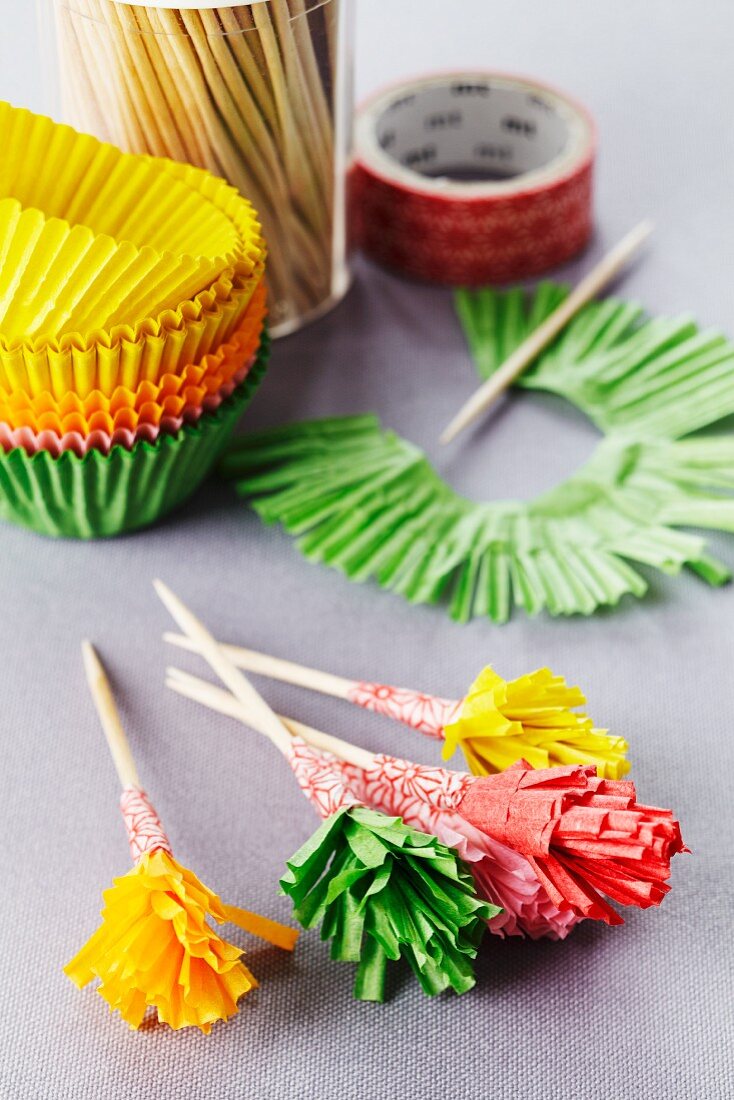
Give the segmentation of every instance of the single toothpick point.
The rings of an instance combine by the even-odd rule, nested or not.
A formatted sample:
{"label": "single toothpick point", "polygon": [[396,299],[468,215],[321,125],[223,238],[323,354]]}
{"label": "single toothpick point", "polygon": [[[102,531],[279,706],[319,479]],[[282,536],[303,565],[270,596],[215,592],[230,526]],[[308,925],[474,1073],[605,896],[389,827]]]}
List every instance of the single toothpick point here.
{"label": "single toothpick point", "polygon": [[86,639],[81,642],[82,655],[87,679],[91,681],[95,677],[105,673],[96,650],[90,641]]}
{"label": "single toothpick point", "polygon": [[122,787],[140,787],[140,782],[132,753],[120,719],[106,671],[96,650],[90,641],[84,640],[81,645],[82,654],[86,677],[113,760]]}

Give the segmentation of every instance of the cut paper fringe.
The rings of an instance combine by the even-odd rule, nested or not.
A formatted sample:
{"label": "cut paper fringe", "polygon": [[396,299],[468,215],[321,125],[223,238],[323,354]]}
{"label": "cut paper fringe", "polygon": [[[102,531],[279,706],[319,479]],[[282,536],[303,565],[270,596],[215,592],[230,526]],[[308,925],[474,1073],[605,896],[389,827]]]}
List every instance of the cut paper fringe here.
{"label": "cut paper fringe", "polygon": [[483,775],[504,770],[521,758],[526,759],[534,769],[571,764],[593,764],[601,777],[619,779],[631,769],[626,757],[629,746],[624,739],[595,728],[590,717],[573,709],[585,704],[585,697],[579,688],[567,685],[565,679],[544,668],[507,682],[488,666],[478,676],[457,711],[443,729],[444,739],[443,757],[448,760],[460,746],[472,774]]}
{"label": "cut paper fringe", "polygon": [[[492,838],[481,834],[455,813],[437,809],[424,800],[416,798],[408,783],[387,782],[385,769],[378,768],[375,780],[375,758],[350,744],[290,719],[279,719],[293,737],[300,738],[309,745],[308,755],[292,748],[290,759],[301,788],[322,815],[327,816],[342,805],[332,797],[333,790],[346,791],[359,803],[392,817],[400,817],[406,825],[436,836],[442,844],[456,850],[472,871],[478,896],[504,910],[489,918],[489,930],[498,935],[527,935],[534,939],[544,936],[557,940],[567,935],[577,921],[575,914],[560,911],[550,900],[526,858]],[[227,692],[176,669],[168,668],[167,687],[184,696],[249,725],[254,721],[250,710]],[[220,649],[229,660],[232,652]]]}
{"label": "cut paper fringe", "polygon": [[[566,928],[561,913],[617,924],[624,923],[609,901],[644,909],[659,904],[667,893],[673,855],[686,850],[679,826],[671,811],[639,804],[633,782],[600,778],[592,765],[534,769],[523,760],[492,776],[478,776],[417,764],[385,754],[373,755],[348,742],[288,719],[277,719],[295,740],[290,746],[291,764],[301,787],[324,818],[342,808],[344,801],[359,802],[395,815],[449,844],[470,861],[478,894],[508,908],[510,916],[503,924],[514,934],[562,936]],[[167,685],[180,694],[262,731],[264,723],[240,692],[237,698],[179,670],[169,669]],[[186,633],[205,657],[202,639],[192,629]],[[528,871],[538,883],[535,894],[528,890]],[[230,658],[219,649],[218,664],[223,667]],[[509,860],[503,848],[512,849],[520,861]],[[236,671],[224,681],[234,687]],[[187,621],[179,615],[179,624],[186,631]]]}
{"label": "cut paper fringe", "polygon": [[231,919],[218,897],[167,852],[157,848],[143,856],[130,872],[115,879],[113,885],[105,891],[101,926],[65,968],[66,975],[80,988],[99,978],[98,993],[135,1031],[141,1026],[148,1007],[154,1007],[158,1020],[176,1030],[193,1025],[207,1035],[216,1021],[226,1020],[238,1012],[237,1001],[259,984],[241,960],[242,951],[219,936],[208,922],[209,918],[219,924]]}
{"label": "cut paper fringe", "polygon": [[435,814],[449,814],[452,823],[460,819],[487,838],[510,847],[527,859],[553,905],[583,917],[621,925],[622,918],[608,901],[643,909],[660,904],[667,892],[671,858],[686,849],[672,811],[638,804],[633,782],[600,779],[593,767],[560,767],[535,771],[523,760],[497,775],[480,777],[416,764],[381,754],[364,773],[370,801],[378,804],[394,798],[407,810],[413,803],[421,814],[425,805]]}
{"label": "cut paper fringe", "polygon": [[366,681],[350,681],[343,697],[360,707],[391,718],[424,734],[444,741],[443,757],[448,760],[460,747],[472,773],[480,775],[501,771],[523,757],[535,768],[575,763],[596,765],[600,776],[619,779],[631,769],[626,757],[629,746],[624,739],[597,728],[589,717],[575,709],[586,704],[586,699],[580,688],[569,686],[563,678],[545,667],[507,682],[488,665],[475,680],[463,700],[449,700],[422,692]]}
{"label": "cut paper fringe", "polygon": [[293,733],[225,654],[206,627],[161,580],[153,584],[163,604],[188,638],[197,643],[200,653],[232,693],[215,691],[234,703],[237,716],[268,739],[284,755],[302,791],[326,823],[289,861],[281,886],[293,902],[295,915],[306,929],[320,925],[322,939],[332,941],[332,958],[357,964],[355,996],[380,1002],[384,998],[387,963],[406,959],[425,993],[433,995],[450,988],[461,994],[474,985],[473,963],[487,920],[497,914],[497,907],[479,898],[471,875],[454,850],[441,845],[436,838],[409,828],[398,819],[366,809],[352,793],[339,767]]}
{"label": "cut paper fringe", "polygon": [[[589,717],[576,709],[587,704],[582,691],[545,667],[511,680],[502,679],[490,665],[481,670],[463,700],[448,699],[421,691],[377,682],[341,677],[237,645],[226,645],[223,650],[237,668],[335,697],[398,722],[431,738],[444,741],[443,756],[447,760],[460,745],[471,772],[482,775],[502,770],[523,757],[535,768],[569,764],[593,764],[602,778],[619,779],[629,771],[627,741],[595,726]],[[165,634],[165,640],[186,650],[197,649],[184,635]]]}
{"label": "cut paper fringe", "polygon": [[[734,346],[719,333],[700,331],[690,319],[641,321],[639,307],[611,299],[586,306],[519,382],[527,388],[547,389],[571,400],[607,434],[588,463],[561,485],[533,501],[475,503],[462,498],[436,474],[419,448],[389,432],[383,432],[373,415],[297,423],[235,441],[220,468],[267,523],[282,523],[308,559],[330,565],[357,582],[371,579],[417,604],[449,600],[451,616],[462,622],[480,615],[505,623],[516,607],[533,616],[545,608],[551,615],[589,614],[630,594],[641,598],[648,588],[638,564],[676,575],[685,565],[714,586],[730,580],[730,570],[707,554],[705,538],[673,529],[684,525],[734,532],[734,439],[726,434],[680,439],[734,412]],[[485,377],[558,302],[566,289],[543,283],[525,307],[522,292],[462,292],[457,299],[480,372]]]}
{"label": "cut paper fringe", "polygon": [[436,837],[409,827],[399,819],[360,806],[335,763],[295,737],[288,756],[301,788],[326,821],[287,863],[288,871],[281,881],[282,890],[293,900],[294,916],[305,929],[321,926],[321,939],[332,941],[331,958],[357,964],[354,995],[362,1000],[384,1001],[387,962],[407,961],[425,994],[433,996],[450,988],[460,995],[474,986],[473,961],[487,921],[497,914],[497,907],[478,898],[471,875],[455,850],[440,843]]}
{"label": "cut paper fringe", "polygon": [[502,910],[487,921],[490,933],[501,936],[526,936],[532,939],[546,938],[556,940],[564,939],[581,919],[570,910],[560,911],[550,900],[527,859],[511,848],[476,830],[457,815],[438,811],[425,802],[414,798],[398,785],[371,781],[365,770],[341,761],[339,765],[352,792],[366,805],[385,814],[401,818],[406,825],[436,836],[441,843],[456,850],[471,871],[479,896]]}
{"label": "cut paper fringe", "polygon": [[221,938],[208,921],[210,917],[217,925],[228,921],[272,944],[292,951],[298,938],[298,931],[246,910],[222,905],[220,899],[174,858],[170,842],[152,803],[141,786],[133,754],[123,728],[105,668],[90,641],[82,642],[82,653],[87,682],[122,789],[120,804],[134,868],[105,891],[100,927],[63,970],[79,988],[99,978],[98,994],[135,1029],[140,1028],[148,1008],[154,1009],[159,1020],[176,1030],[193,1025],[208,1035],[214,1022],[228,1019],[238,1012],[237,1000],[258,984],[241,961],[241,950]]}
{"label": "cut paper fringe", "polygon": [[[554,393],[576,406],[607,436],[619,436],[640,441],[678,439],[734,413],[734,344],[719,330],[702,330],[688,314],[674,318],[644,318],[641,306],[612,298],[588,304],[559,336],[517,380],[518,387]],[[520,288],[504,292],[487,289],[456,292],[457,309],[478,373],[483,378],[489,378],[504,360],[568,295],[568,287],[544,281],[528,299]]]}
{"label": "cut paper fringe", "polygon": [[112,887],[105,891],[101,925],[63,971],[80,989],[98,978],[98,994],[135,1030],[139,1029],[149,1007],[155,1010],[158,1020],[176,1030],[192,1026],[209,1035],[213,1024],[237,1014],[239,999],[259,985],[241,960],[242,950],[222,939],[209,922],[230,923],[274,945],[292,952],[299,934],[296,930],[237,907],[227,906],[189,870],[175,860],[168,840],[147,794],[137,786],[125,786],[120,801],[134,864],[129,872],[115,879]]}

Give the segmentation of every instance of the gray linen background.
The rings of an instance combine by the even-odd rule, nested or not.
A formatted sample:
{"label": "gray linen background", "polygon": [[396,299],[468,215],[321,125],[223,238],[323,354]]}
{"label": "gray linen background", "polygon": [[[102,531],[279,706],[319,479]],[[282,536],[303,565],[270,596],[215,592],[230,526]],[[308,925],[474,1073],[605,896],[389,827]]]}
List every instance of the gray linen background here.
{"label": "gray linen background", "polygon": [[[0,531],[2,792],[0,991],[0,1096],[72,1100],[191,1097],[318,1100],[517,1097],[526,1100],[732,1097],[731,849],[734,587],[714,592],[692,577],[651,578],[650,596],[588,620],[452,624],[441,609],[412,608],[374,586],[359,587],[302,559],[284,533],[264,528],[225,488],[212,483],[181,513],[150,532],[103,544],[54,543],[6,526]],[[76,992],[60,969],[96,926],[101,890],[129,866],[113,770],[84,684],[78,642],[94,638],[109,666],[141,770],[180,856],[226,899],[287,920],[290,906],[275,891],[284,860],[313,830],[317,821],[276,752],[254,734],[163,691],[167,616],[150,587],[153,576],[163,576],[220,635],[340,673],[359,674],[456,695],[489,659],[508,677],[547,662],[586,688],[594,717],[630,739],[638,788],[646,801],[675,806],[694,854],[675,860],[672,893],[659,911],[631,914],[621,930],[583,924],[565,944],[486,941],[478,961],[478,988],[467,997],[426,1000],[412,981],[397,979],[384,1007],[351,1000],[352,967],[331,963],[315,933],[304,935],[294,959],[256,946],[247,956],[263,987],[243,1003],[240,1016],[208,1037],[158,1028],[131,1034],[91,991]],[[601,128],[596,237],[588,254],[564,273],[575,278],[642,215],[657,222],[655,241],[622,290],[655,313],[691,311],[704,322],[734,331],[732,286],[734,129],[731,125],[734,10],[726,1],[585,2],[360,0],[360,90],[392,77],[437,66],[481,64],[543,76],[588,103]],[[489,425],[455,449],[439,454],[435,434],[474,381],[447,291],[411,285],[360,262],[350,299],[322,323],[276,346],[269,375],[244,424],[251,427],[294,417],[377,410],[386,423],[426,448],[450,481],[474,498],[536,494],[578,466],[594,446],[595,430],[562,403],[525,394],[509,401]],[[439,755],[429,741],[339,703],[270,685],[267,696],[283,710],[377,749],[397,749],[429,763]],[[10,0],[0,0],[0,96],[41,107],[33,55],[32,14]],[[712,550],[734,565],[734,540],[716,536]]]}

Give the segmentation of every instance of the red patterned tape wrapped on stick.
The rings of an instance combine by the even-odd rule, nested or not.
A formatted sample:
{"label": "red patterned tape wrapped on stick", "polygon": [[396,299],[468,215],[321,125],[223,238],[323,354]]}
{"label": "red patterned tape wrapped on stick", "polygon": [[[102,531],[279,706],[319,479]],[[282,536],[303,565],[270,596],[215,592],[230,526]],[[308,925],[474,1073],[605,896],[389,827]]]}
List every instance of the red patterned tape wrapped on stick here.
{"label": "red patterned tape wrapped on stick", "polygon": [[359,112],[356,135],[356,160],[353,182],[353,219],[357,241],[369,256],[388,267],[419,279],[459,286],[506,282],[530,277],[563,263],[585,247],[592,230],[592,180],[596,141],[594,124],[586,110],[561,92],[524,78],[486,72],[437,74],[389,88],[370,99]]}

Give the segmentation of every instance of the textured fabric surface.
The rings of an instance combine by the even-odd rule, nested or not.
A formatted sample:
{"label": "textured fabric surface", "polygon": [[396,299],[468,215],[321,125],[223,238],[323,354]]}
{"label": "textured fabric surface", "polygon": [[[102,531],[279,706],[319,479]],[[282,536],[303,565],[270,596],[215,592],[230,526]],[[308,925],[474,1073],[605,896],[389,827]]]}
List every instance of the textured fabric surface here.
{"label": "textured fabric surface", "polygon": [[[200,1097],[221,1100],[404,1100],[515,1098],[522,1100],[719,1100],[732,1095],[732,824],[734,587],[714,592],[692,577],[651,580],[650,596],[587,620],[452,624],[441,609],[413,608],[375,587],[359,587],[304,561],[281,531],[264,529],[224,486],[209,485],[187,509],[152,531],[103,544],[56,543],[9,527],[0,529],[0,594],[5,620],[0,671],[3,925],[0,959],[0,1097],[4,1100],[126,1100]],[[108,663],[142,775],[178,856],[226,900],[287,921],[290,905],[275,892],[284,861],[319,824],[282,760],[257,736],[162,689],[167,662],[207,675],[195,659],[164,647],[159,635],[171,625],[149,582],[161,575],[220,636],[331,670],[459,696],[487,660],[507,677],[547,664],[587,690],[594,719],[629,738],[637,786],[644,801],[676,807],[693,854],[675,859],[672,893],[659,911],[632,914],[620,930],[583,924],[564,944],[484,941],[473,993],[428,1001],[407,976],[384,1007],[351,1000],[352,967],[331,963],[316,934],[304,934],[294,959],[228,931],[263,984],[234,1021],[206,1037],[157,1029],[131,1034],[92,991],[77,992],[60,970],[96,926],[103,888],[130,866],[114,774],[83,679],[79,641],[91,637]],[[537,4],[527,0],[363,0],[360,10],[361,90],[405,72],[464,62],[542,75],[586,100],[600,123],[597,234],[588,254],[567,270],[574,279],[637,219],[650,214],[659,226],[648,253],[623,286],[652,312],[691,311],[704,322],[734,329],[730,260],[734,250],[731,186],[734,131],[727,121],[734,90],[730,66],[734,13],[725,0]],[[577,413],[552,399],[521,393],[461,445],[439,452],[435,436],[475,383],[447,291],[408,284],[360,263],[354,288],[341,309],[307,332],[277,344],[271,371],[243,424],[265,426],[292,417],[378,410],[385,423],[426,448],[446,478],[471,497],[530,495],[553,485],[589,456],[596,433]],[[379,749],[438,763],[438,744],[355,708],[271,684],[267,697],[289,714]],[[0,96],[40,106],[24,27],[32,6],[1,0]],[[713,551],[734,565],[734,539],[715,537]]]}

